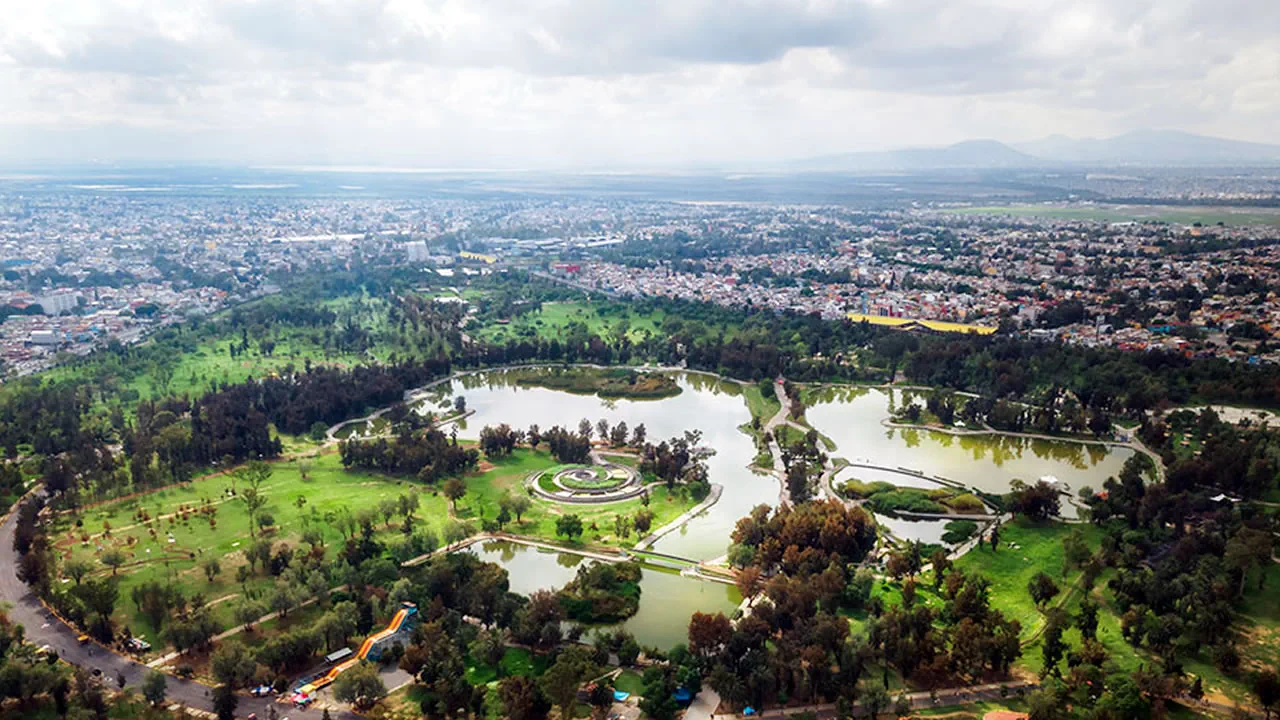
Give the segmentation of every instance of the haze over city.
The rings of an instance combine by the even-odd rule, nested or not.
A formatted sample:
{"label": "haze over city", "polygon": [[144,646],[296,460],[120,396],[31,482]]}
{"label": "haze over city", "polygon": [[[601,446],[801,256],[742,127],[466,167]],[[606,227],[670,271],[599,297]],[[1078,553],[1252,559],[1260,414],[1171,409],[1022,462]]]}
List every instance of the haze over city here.
{"label": "haze over city", "polygon": [[296,0],[54,0],[6,4],[0,29],[0,162],[10,165],[107,162],[326,165],[456,168],[662,168],[766,166],[835,153],[946,145],[973,138],[1017,144],[1059,134],[1075,138],[1106,137],[1138,130],[1170,129],[1254,142],[1271,142],[1280,123],[1280,4],[1263,0],[799,0],[610,2],[530,0],[315,2]]}

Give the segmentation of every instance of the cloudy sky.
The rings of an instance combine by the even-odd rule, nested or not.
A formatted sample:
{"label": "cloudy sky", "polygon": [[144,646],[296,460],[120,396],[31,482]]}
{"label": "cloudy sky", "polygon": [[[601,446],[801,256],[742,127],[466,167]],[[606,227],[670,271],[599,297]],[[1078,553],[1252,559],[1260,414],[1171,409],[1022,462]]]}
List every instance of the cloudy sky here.
{"label": "cloudy sky", "polygon": [[1100,136],[1141,128],[1170,128],[1273,143],[1280,125],[1280,0],[0,0],[0,162],[118,160],[455,167],[633,167],[759,161],[900,146],[938,145],[979,136],[1019,142],[1053,134]]}

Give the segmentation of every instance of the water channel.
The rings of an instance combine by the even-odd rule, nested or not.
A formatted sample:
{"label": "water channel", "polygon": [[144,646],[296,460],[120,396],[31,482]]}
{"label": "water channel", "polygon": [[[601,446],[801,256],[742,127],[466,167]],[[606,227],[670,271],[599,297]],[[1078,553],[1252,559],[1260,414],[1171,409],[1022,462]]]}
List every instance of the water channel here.
{"label": "water channel", "polygon": [[[655,543],[655,550],[689,558],[712,559],[724,554],[735,522],[757,504],[776,504],[780,491],[776,478],[748,469],[756,453],[752,439],[738,428],[751,419],[739,384],[693,373],[677,375],[682,391],[678,396],[656,400],[607,399],[515,384],[523,371],[497,371],[457,378],[441,384],[420,402],[423,409],[446,407],[460,394],[473,414],[458,426],[459,437],[476,438],[482,426],[506,423],[517,428],[562,426],[574,429],[583,417],[594,423],[603,417],[612,425],[624,420],[630,428],[643,423],[652,442],[696,429],[702,431],[702,443],[717,451],[708,461],[710,480],[725,487],[718,504]],[[1086,483],[1098,488],[1107,477],[1118,473],[1132,449],[991,435],[957,436],[927,430],[887,428],[881,423],[906,396],[900,391],[858,388],[840,388],[820,393],[806,412],[807,421],[837,445],[831,455],[891,468],[908,468],[992,492],[1005,492],[1014,477],[1030,481],[1049,474],[1067,483],[1073,492]],[[640,612],[623,624],[643,644],[665,648],[684,640],[688,618],[694,611],[730,613],[740,600],[733,587],[691,579],[663,569],[645,568]],[[523,593],[561,586],[571,578],[584,558],[503,543],[486,543],[468,550],[508,569],[512,590]],[[879,520],[896,536],[938,543],[946,521],[913,522],[882,516]],[[850,468],[836,478],[857,477],[919,487],[937,487],[932,482],[899,474]],[[1064,502],[1064,515],[1074,513]]]}

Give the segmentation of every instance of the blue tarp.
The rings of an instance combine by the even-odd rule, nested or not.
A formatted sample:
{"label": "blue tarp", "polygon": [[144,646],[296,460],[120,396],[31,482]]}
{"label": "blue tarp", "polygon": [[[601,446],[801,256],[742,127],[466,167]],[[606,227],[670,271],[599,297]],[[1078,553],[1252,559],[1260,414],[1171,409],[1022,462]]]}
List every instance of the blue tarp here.
{"label": "blue tarp", "polygon": [[613,694],[614,700],[620,702],[626,701],[630,697],[630,693],[615,690]]}
{"label": "blue tarp", "polygon": [[680,703],[686,703],[691,701],[692,697],[692,693],[686,688],[678,688],[674,694],[674,699]]}
{"label": "blue tarp", "polygon": [[743,714],[748,716],[756,714],[755,708],[749,706],[744,708]]}

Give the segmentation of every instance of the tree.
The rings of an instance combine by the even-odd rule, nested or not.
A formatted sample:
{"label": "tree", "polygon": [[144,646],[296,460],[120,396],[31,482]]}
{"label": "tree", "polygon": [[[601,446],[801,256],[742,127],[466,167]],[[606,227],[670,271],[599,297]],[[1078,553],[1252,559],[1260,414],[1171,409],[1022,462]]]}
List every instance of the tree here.
{"label": "tree", "polygon": [[735,581],[737,588],[742,596],[748,599],[749,604],[758,595],[762,587],[762,572],[759,567],[753,566],[748,566],[739,571],[738,575]]}
{"label": "tree", "polygon": [[249,487],[241,490],[239,496],[246,510],[249,519],[250,537],[256,537],[256,533],[258,516],[267,502],[267,497],[261,494],[257,488]]}
{"label": "tree", "polygon": [[543,690],[552,703],[560,708],[561,718],[570,718],[576,702],[576,692],[582,680],[592,670],[592,664],[586,654],[587,649],[574,646],[563,650],[555,662],[540,679]]}
{"label": "tree", "polygon": [[142,693],[145,699],[154,707],[160,706],[164,701],[166,697],[167,685],[167,676],[162,672],[151,670],[147,674],[142,683]]}
{"label": "tree", "polygon": [[885,689],[879,685],[874,685],[863,694],[860,700],[860,704],[865,708],[867,717],[874,719],[882,712],[889,707],[891,701],[889,696]]}
{"label": "tree", "polygon": [[1064,703],[1058,697],[1054,690],[1049,687],[1045,687],[1030,694],[1027,699],[1028,711],[1028,720],[1062,720],[1068,716]]}
{"label": "tree", "polygon": [[530,498],[524,495],[513,495],[510,502],[510,510],[515,515],[517,522],[522,523],[522,515],[527,512],[532,506],[532,502]]}
{"label": "tree", "polygon": [[235,715],[235,711],[238,705],[238,698],[233,689],[226,685],[220,685],[215,687],[212,693],[213,706],[218,720],[234,720]]}
{"label": "tree", "polygon": [[1024,515],[1035,522],[1041,522],[1060,515],[1060,499],[1058,490],[1047,482],[1042,480],[1030,485],[1016,479],[1010,482],[1013,490],[1010,494],[1008,504],[1010,511]]}
{"label": "tree", "polygon": [[125,554],[119,549],[112,548],[105,551],[102,555],[101,559],[102,563],[112,569],[112,577],[116,576],[119,567],[125,564],[126,560]]}
{"label": "tree", "polygon": [[499,685],[499,694],[504,710],[504,716],[510,720],[539,720],[547,715],[548,704],[537,683],[531,678],[523,676],[504,678]]}
{"label": "tree", "polygon": [[945,549],[939,548],[932,553],[930,557],[930,562],[934,576],[934,586],[935,592],[940,592],[941,588],[946,572],[951,569],[952,564]]}
{"label": "tree", "polygon": [[556,533],[570,539],[574,539],[581,535],[584,529],[582,519],[576,514],[566,514],[557,518],[556,523]]}
{"label": "tree", "polygon": [[722,646],[728,643],[733,631],[730,621],[723,613],[709,614],[695,612],[691,617],[688,627],[689,651],[707,658],[717,653]]}
{"label": "tree", "polygon": [[266,613],[265,609],[260,603],[247,599],[242,599],[234,608],[233,613],[236,623],[240,625],[247,631],[252,629],[252,624]]}
{"label": "tree", "polygon": [[351,703],[359,710],[367,710],[387,694],[387,689],[380,676],[375,665],[366,661],[362,661],[340,674],[334,681],[334,695],[339,701]]}
{"label": "tree", "polygon": [[1029,581],[1027,589],[1033,601],[1038,608],[1042,609],[1054,597],[1059,593],[1059,588],[1050,576],[1043,572],[1040,572]]}
{"label": "tree", "polygon": [[242,643],[231,641],[220,644],[210,659],[210,671],[216,681],[233,690],[248,686],[254,675],[256,668],[256,661]]}
{"label": "tree", "polygon": [[266,504],[267,498],[261,491],[261,485],[272,475],[272,466],[260,460],[254,460],[235,470],[232,474],[241,487],[239,494],[249,516],[251,536],[254,536],[255,525],[258,514]]}
{"label": "tree", "polygon": [[1280,678],[1275,669],[1271,668],[1256,673],[1253,677],[1251,687],[1260,704],[1264,709],[1266,716],[1269,720],[1272,708],[1280,701]]}
{"label": "tree", "polygon": [[466,484],[459,478],[454,477],[446,481],[443,487],[443,492],[450,503],[456,513],[457,501],[464,497],[467,491]]}
{"label": "tree", "polygon": [[642,537],[650,530],[654,516],[654,512],[642,508],[636,512],[633,518],[633,525],[638,535]]}
{"label": "tree", "polygon": [[217,558],[209,557],[202,564],[202,568],[206,577],[208,582],[212,583],[221,571],[221,567]]}
{"label": "tree", "polygon": [[321,442],[326,440],[328,428],[323,421],[316,421],[311,426],[309,430],[309,436],[312,441],[317,442]]}
{"label": "tree", "polygon": [[86,562],[72,559],[65,562],[63,568],[64,574],[72,579],[78,585],[82,582],[83,578],[87,576],[91,570],[91,566]]}
{"label": "tree", "polygon": [[472,656],[495,668],[500,678],[503,672],[502,661],[506,651],[506,645],[501,630],[484,629],[479,632],[470,647]]}
{"label": "tree", "polygon": [[1087,597],[1081,600],[1075,620],[1075,623],[1080,632],[1083,639],[1095,639],[1098,623],[1098,605]]}
{"label": "tree", "polygon": [[1063,541],[1065,563],[1063,569],[1064,577],[1068,570],[1082,568],[1092,555],[1082,531],[1079,527],[1075,527]]}
{"label": "tree", "polygon": [[1065,617],[1065,611],[1056,608],[1049,613],[1042,639],[1042,655],[1043,663],[1042,676],[1050,674],[1059,675],[1058,663],[1062,658],[1067,648],[1063,638],[1067,623]]}

